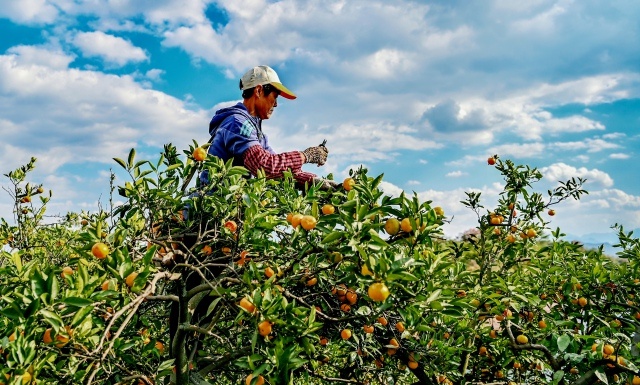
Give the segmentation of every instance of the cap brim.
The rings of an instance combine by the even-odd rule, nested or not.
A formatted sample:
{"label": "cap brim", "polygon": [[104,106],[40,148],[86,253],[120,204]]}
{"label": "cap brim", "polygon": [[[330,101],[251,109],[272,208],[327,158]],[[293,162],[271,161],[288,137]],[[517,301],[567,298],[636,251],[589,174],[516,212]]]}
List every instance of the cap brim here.
{"label": "cap brim", "polygon": [[292,100],[297,98],[297,96],[291,91],[290,90],[280,83],[276,82],[272,82],[271,85],[280,91],[280,95],[285,98],[290,99]]}

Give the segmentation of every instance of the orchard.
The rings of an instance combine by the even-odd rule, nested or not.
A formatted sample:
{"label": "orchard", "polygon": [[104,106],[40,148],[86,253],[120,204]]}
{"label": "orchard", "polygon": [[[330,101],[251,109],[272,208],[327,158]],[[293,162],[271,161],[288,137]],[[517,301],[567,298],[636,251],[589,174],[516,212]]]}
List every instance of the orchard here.
{"label": "orchard", "polygon": [[[341,384],[615,384],[639,384],[640,302],[640,242],[616,224],[621,251],[617,259],[563,240],[562,231],[552,227],[551,216],[563,214],[556,204],[566,199],[581,199],[583,179],[571,179],[542,194],[534,189],[541,172],[494,156],[487,163],[505,179],[496,207],[485,207],[480,193],[468,193],[462,204],[477,214],[476,232],[458,241],[444,238],[441,226],[449,219],[437,202],[420,201],[416,195],[386,196],[380,188],[383,176],[371,177],[365,169],[354,170],[335,191],[296,186],[290,175],[281,180],[248,177],[248,171],[207,155],[196,143],[182,154],[168,144],[157,161],[138,160],[133,149],[126,159],[114,159],[130,178],[113,190],[112,207],[94,212],[69,213],[54,224],[42,220],[52,193],[28,179],[36,160],[7,174],[16,217],[0,222],[0,239],[4,244],[0,257],[0,384]],[[211,183],[204,185],[190,183],[201,170],[208,170]]]}

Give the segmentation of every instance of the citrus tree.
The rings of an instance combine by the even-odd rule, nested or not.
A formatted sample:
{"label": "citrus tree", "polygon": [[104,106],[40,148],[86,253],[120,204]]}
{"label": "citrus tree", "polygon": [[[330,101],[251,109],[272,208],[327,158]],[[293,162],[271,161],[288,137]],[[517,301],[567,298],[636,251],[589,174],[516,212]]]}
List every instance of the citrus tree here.
{"label": "citrus tree", "polygon": [[[493,157],[488,162],[505,178],[504,188],[495,207],[486,208],[479,193],[469,193],[463,204],[478,215],[476,230],[462,240],[445,240],[441,226],[448,220],[441,207],[412,195],[388,196],[380,188],[382,176],[370,177],[364,169],[352,171],[339,190],[327,191],[311,186],[297,186],[289,175],[280,180],[249,178],[246,170],[209,156],[196,142],[182,154],[168,144],[157,161],[137,160],[133,149],[126,160],[115,159],[129,177],[116,191],[125,201],[95,212],[70,213],[54,223],[43,222],[48,199],[42,186],[26,182],[36,160],[7,174],[15,203],[13,220],[0,222],[0,237],[5,243],[0,259],[0,383],[147,384],[159,383],[266,384],[340,384],[532,383],[640,383],[637,370],[640,315],[636,297],[640,288],[638,240],[618,226],[622,259],[607,258],[601,250],[584,250],[579,244],[564,242],[559,228],[548,234],[555,205],[564,199],[580,199],[583,180],[572,179],[541,195],[533,187],[542,176],[537,170]],[[207,170],[209,183],[190,183],[194,175]]]}

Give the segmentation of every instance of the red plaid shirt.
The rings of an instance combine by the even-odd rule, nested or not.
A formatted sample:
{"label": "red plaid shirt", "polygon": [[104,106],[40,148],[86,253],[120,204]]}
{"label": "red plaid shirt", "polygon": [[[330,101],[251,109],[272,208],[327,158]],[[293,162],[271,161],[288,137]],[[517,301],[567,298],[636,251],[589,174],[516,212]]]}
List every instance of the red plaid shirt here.
{"label": "red plaid shirt", "polygon": [[297,151],[288,152],[277,154],[273,154],[267,151],[259,145],[254,145],[244,152],[243,157],[244,166],[255,176],[258,170],[262,169],[265,173],[267,178],[277,178],[282,177],[285,171],[291,171],[295,180],[301,183],[307,182],[311,183],[316,176],[315,174],[300,170],[304,163],[302,153]]}

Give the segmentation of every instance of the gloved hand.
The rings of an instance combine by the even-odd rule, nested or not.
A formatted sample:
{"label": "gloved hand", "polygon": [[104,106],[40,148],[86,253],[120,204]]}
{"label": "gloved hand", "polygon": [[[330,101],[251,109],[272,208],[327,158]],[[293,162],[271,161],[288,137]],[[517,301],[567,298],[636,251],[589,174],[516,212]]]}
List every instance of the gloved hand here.
{"label": "gloved hand", "polygon": [[316,146],[310,147],[302,151],[306,159],[305,163],[314,163],[320,165],[324,165],[326,161],[328,153],[328,149],[322,145],[320,146]]}
{"label": "gloved hand", "polygon": [[320,189],[320,190],[329,191],[333,191],[341,184],[332,180],[317,177],[313,179],[314,186],[315,185],[319,185]]}

